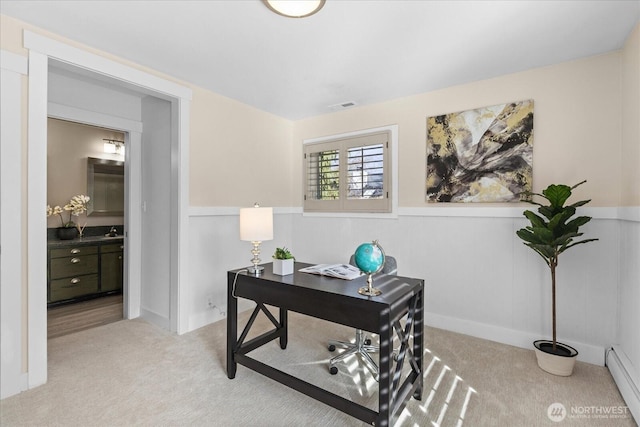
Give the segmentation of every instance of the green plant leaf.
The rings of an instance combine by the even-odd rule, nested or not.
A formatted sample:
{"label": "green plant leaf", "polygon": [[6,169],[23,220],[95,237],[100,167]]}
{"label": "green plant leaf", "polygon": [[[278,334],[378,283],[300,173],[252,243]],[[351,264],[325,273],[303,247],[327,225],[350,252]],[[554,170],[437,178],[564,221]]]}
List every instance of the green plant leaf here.
{"label": "green plant leaf", "polygon": [[543,196],[548,200],[553,208],[562,207],[566,201],[571,195],[571,187],[562,184],[558,185],[552,184],[546,188],[543,192]]}
{"label": "green plant leaf", "polygon": [[531,222],[532,226],[537,227],[546,227],[546,223],[543,218],[542,218],[533,212],[528,210],[523,213],[526,218]]}

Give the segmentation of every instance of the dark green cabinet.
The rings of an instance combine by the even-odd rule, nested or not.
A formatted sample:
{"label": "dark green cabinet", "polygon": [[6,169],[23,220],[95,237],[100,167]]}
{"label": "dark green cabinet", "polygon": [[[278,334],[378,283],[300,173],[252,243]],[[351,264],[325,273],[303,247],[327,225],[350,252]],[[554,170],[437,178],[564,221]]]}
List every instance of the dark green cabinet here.
{"label": "dark green cabinet", "polygon": [[108,245],[102,245],[100,254],[101,264],[100,274],[101,280],[100,290],[103,292],[119,290],[123,288],[123,244],[110,244]]}
{"label": "dark green cabinet", "polygon": [[103,294],[121,291],[123,286],[123,240],[115,241],[111,240],[103,242],[71,242],[62,244],[58,243],[50,245],[48,252],[48,288],[47,298],[50,305],[61,303]]}

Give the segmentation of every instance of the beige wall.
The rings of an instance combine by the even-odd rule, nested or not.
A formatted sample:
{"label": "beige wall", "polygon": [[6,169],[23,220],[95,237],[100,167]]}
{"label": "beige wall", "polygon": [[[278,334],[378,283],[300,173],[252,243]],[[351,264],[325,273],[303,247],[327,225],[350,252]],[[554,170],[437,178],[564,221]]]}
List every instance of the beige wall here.
{"label": "beige wall", "polygon": [[[156,71],[105,53],[6,16],[0,14],[0,48],[25,56],[29,53],[22,46],[22,32],[26,29],[166,79],[190,88],[193,93],[190,126],[190,204],[194,206],[250,206],[256,201],[274,206],[291,206],[294,202],[291,182],[293,151],[291,147],[293,125],[291,121],[275,116]],[[26,135],[23,143],[26,147]]]}
{"label": "beige wall", "polygon": [[[426,117],[507,102],[529,99],[534,99],[534,190],[539,191],[551,183],[575,184],[586,178],[589,183],[576,190],[576,197],[593,198],[592,206],[617,206],[620,200],[619,192],[610,190],[619,188],[621,139],[620,116],[620,52],[603,55],[453,87],[437,91],[299,121],[295,123],[294,134],[295,158],[299,158],[302,140],[327,135],[397,123],[399,127],[399,206],[404,207],[425,207],[426,139]],[[300,204],[302,190],[297,179],[295,188],[297,204]],[[295,162],[294,177],[301,176],[301,162]],[[460,204],[438,204],[451,206]]]}
{"label": "beige wall", "polygon": [[[301,206],[301,144],[304,139],[393,124],[399,124],[399,204],[403,207],[425,207],[426,120],[427,116],[531,98],[535,101],[534,148],[534,190],[540,190],[553,181],[573,184],[587,178],[588,183],[577,190],[576,197],[591,197],[591,206],[639,205],[640,199],[632,182],[638,182],[638,120],[638,99],[632,95],[638,80],[638,31],[637,27],[622,51],[499,77],[441,90],[293,122],[261,111],[214,93],[48,33],[3,15],[0,30],[2,48],[17,53],[26,54],[22,46],[22,30],[26,28],[190,87],[192,91],[190,157],[190,203],[194,206],[245,206],[257,201],[275,206]],[[627,86],[632,86],[631,96],[625,96],[624,111],[620,93],[627,93]],[[621,117],[628,123],[623,143]],[[622,179],[621,170],[636,180]]]}
{"label": "beige wall", "polygon": [[640,206],[640,23],[635,28],[627,40],[622,52],[622,118],[623,122],[622,145],[622,165],[621,194],[621,206]]}
{"label": "beige wall", "polygon": [[[54,119],[48,119],[47,175],[47,203],[52,207],[56,205],[63,206],[68,203],[70,198],[79,194],[87,195],[87,157],[99,158],[124,161],[123,156],[103,153],[103,139],[109,139],[124,140],[124,136],[121,132]],[[107,216],[99,217],[82,215],[79,219],[82,225],[86,220],[87,226],[108,225],[122,225],[124,219],[121,215],[117,217]],[[60,219],[57,215],[48,218],[48,227],[57,227],[61,225]],[[63,214],[67,221],[67,213]]]}
{"label": "beige wall", "polygon": [[192,206],[252,206],[254,202],[272,206],[291,206],[293,202],[292,197],[292,177],[293,151],[291,147],[292,133],[292,122],[196,87],[192,87],[190,159],[190,200]]}

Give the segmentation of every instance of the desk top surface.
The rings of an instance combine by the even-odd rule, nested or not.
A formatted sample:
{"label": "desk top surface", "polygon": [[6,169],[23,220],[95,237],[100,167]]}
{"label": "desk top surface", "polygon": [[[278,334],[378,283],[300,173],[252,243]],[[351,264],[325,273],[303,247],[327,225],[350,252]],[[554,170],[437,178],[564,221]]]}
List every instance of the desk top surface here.
{"label": "desk top surface", "polygon": [[[262,302],[302,313],[316,316],[347,325],[352,323],[353,312],[377,314],[388,312],[394,317],[405,309],[409,299],[424,289],[424,283],[422,279],[377,274],[373,276],[373,287],[381,290],[382,294],[378,296],[368,296],[359,294],[358,289],[367,285],[366,275],[352,280],[345,280],[297,271],[314,264],[296,262],[293,274],[282,276],[273,274],[272,263],[262,264],[264,270],[260,276],[256,276],[244,273],[235,274],[244,269],[236,269],[228,272],[229,285],[236,281],[234,292],[237,296]],[[373,325],[361,326],[351,325],[374,332]]]}

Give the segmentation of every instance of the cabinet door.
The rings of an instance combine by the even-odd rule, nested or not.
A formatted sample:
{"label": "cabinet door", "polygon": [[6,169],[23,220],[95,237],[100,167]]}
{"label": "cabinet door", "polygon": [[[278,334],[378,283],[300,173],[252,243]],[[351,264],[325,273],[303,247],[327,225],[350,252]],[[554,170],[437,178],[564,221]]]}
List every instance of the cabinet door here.
{"label": "cabinet door", "polygon": [[118,290],[122,289],[123,283],[123,252],[115,252],[103,253],[101,256],[101,291],[104,292]]}
{"label": "cabinet door", "polygon": [[94,273],[98,273],[98,255],[82,255],[80,256],[71,256],[60,258],[53,258],[50,263],[51,273],[51,280],[62,278]]}
{"label": "cabinet door", "polygon": [[53,302],[67,300],[96,293],[98,289],[98,278],[97,274],[92,274],[90,275],[86,275],[74,277],[55,280],[52,280],[50,286],[50,301]]}

